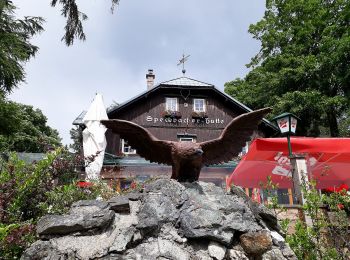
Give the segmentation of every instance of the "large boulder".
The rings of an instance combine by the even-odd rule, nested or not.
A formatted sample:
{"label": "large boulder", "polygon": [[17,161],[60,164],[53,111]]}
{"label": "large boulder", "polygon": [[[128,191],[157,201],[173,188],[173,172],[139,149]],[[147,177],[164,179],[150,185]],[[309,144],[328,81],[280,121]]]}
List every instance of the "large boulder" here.
{"label": "large boulder", "polygon": [[38,221],[37,228],[37,232],[39,236],[50,235],[62,235],[77,232],[83,232],[87,231],[92,230],[102,229],[110,224],[113,219],[115,215],[113,211],[106,209],[107,210],[102,210],[91,213],[85,214],[58,215],[47,215],[43,217]]}
{"label": "large boulder", "polygon": [[272,240],[271,236],[269,232],[264,230],[265,231],[257,232],[248,232],[240,236],[240,241],[242,246],[245,251],[246,252],[252,255],[261,255],[272,248]]}
{"label": "large boulder", "polygon": [[238,189],[228,192],[210,183],[197,182],[191,183],[180,183],[174,180],[166,179],[159,179],[147,185],[142,191],[126,194],[113,198],[106,202],[96,201],[81,201],[74,204],[68,215],[59,216],[55,215],[49,215],[42,218],[38,224],[37,231],[42,240],[36,242],[24,252],[22,259],[148,259],[177,259],[181,260],[196,259],[297,259],[286,243],[280,233],[275,216],[267,209],[260,205],[251,202],[242,190]]}

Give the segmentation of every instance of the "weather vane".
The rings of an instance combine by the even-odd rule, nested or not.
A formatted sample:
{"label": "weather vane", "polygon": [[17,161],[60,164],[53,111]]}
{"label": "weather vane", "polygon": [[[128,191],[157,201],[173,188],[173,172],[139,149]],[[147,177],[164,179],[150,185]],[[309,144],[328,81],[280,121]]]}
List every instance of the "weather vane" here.
{"label": "weather vane", "polygon": [[185,63],[188,59],[190,56],[190,55],[185,56],[185,55],[183,52],[182,59],[180,59],[178,64],[176,65],[178,66],[182,64],[182,71],[184,77],[186,72],[185,67]]}

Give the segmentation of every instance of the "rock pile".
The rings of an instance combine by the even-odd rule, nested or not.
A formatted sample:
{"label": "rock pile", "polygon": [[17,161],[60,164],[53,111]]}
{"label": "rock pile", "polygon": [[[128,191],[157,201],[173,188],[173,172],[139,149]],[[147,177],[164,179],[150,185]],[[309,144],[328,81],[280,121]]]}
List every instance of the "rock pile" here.
{"label": "rock pile", "polygon": [[37,232],[41,240],[36,242],[24,252],[21,259],[102,259],[106,260],[119,259],[177,259],[181,260],[192,259],[266,259],[296,259],[295,255],[285,243],[274,215],[264,206],[253,203],[240,188],[235,188],[229,193],[211,183],[196,182],[192,183],[180,183],[176,181],[167,179],[159,179],[147,185],[142,192],[131,193],[115,197],[107,202],[97,201],[79,201],[73,205],[68,215],[48,215],[39,220],[37,227]]}

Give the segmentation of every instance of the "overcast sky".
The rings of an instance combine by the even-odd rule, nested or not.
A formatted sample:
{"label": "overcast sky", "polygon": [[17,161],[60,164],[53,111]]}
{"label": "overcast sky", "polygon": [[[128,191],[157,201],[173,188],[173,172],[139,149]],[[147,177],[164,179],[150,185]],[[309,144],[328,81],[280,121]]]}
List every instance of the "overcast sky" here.
{"label": "overcast sky", "polygon": [[69,131],[72,127],[72,122],[82,111],[87,109],[97,91],[103,95],[106,107],[114,101],[121,103],[137,95],[146,89],[145,75],[148,69],[154,69],[157,83],[182,76],[181,69],[177,64],[183,53],[192,55],[186,65],[186,76],[212,84],[223,91],[224,83],[238,77],[242,77],[249,71],[245,66],[259,50],[260,45],[248,32],[249,25],[262,19],[265,1],[261,0],[142,0],[122,0],[112,15],[110,11],[110,0],[84,0],[78,1],[81,10],[90,17],[84,24],[87,40],[83,42],[76,41],[75,45],[67,48],[61,40],[65,21],[60,15],[60,7],[50,8],[50,0],[14,0],[18,16],[41,16],[46,19],[45,31],[32,41],[40,48],[36,57],[26,65],[26,83],[15,90],[10,99],[40,108],[48,118],[48,124],[59,131],[64,144],[71,143]]}

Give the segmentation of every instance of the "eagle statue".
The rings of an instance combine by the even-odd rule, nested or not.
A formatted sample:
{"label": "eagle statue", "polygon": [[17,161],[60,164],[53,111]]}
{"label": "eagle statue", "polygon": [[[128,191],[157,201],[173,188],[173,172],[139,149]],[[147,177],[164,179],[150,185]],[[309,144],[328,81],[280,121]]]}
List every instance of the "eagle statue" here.
{"label": "eagle statue", "polygon": [[132,147],[136,149],[138,154],[151,162],[155,162],[172,166],[172,173],[171,178],[183,182],[190,182],[198,180],[200,174],[201,168],[205,165],[217,164],[229,161],[240,153],[247,141],[250,141],[251,136],[264,116],[271,111],[271,107],[262,109],[242,114],[233,119],[225,128],[218,138],[203,142],[198,143],[188,142],[181,142],[164,140],[160,140],[153,135],[146,129],[130,121],[114,119],[115,120],[101,120],[101,123],[127,141]]}

